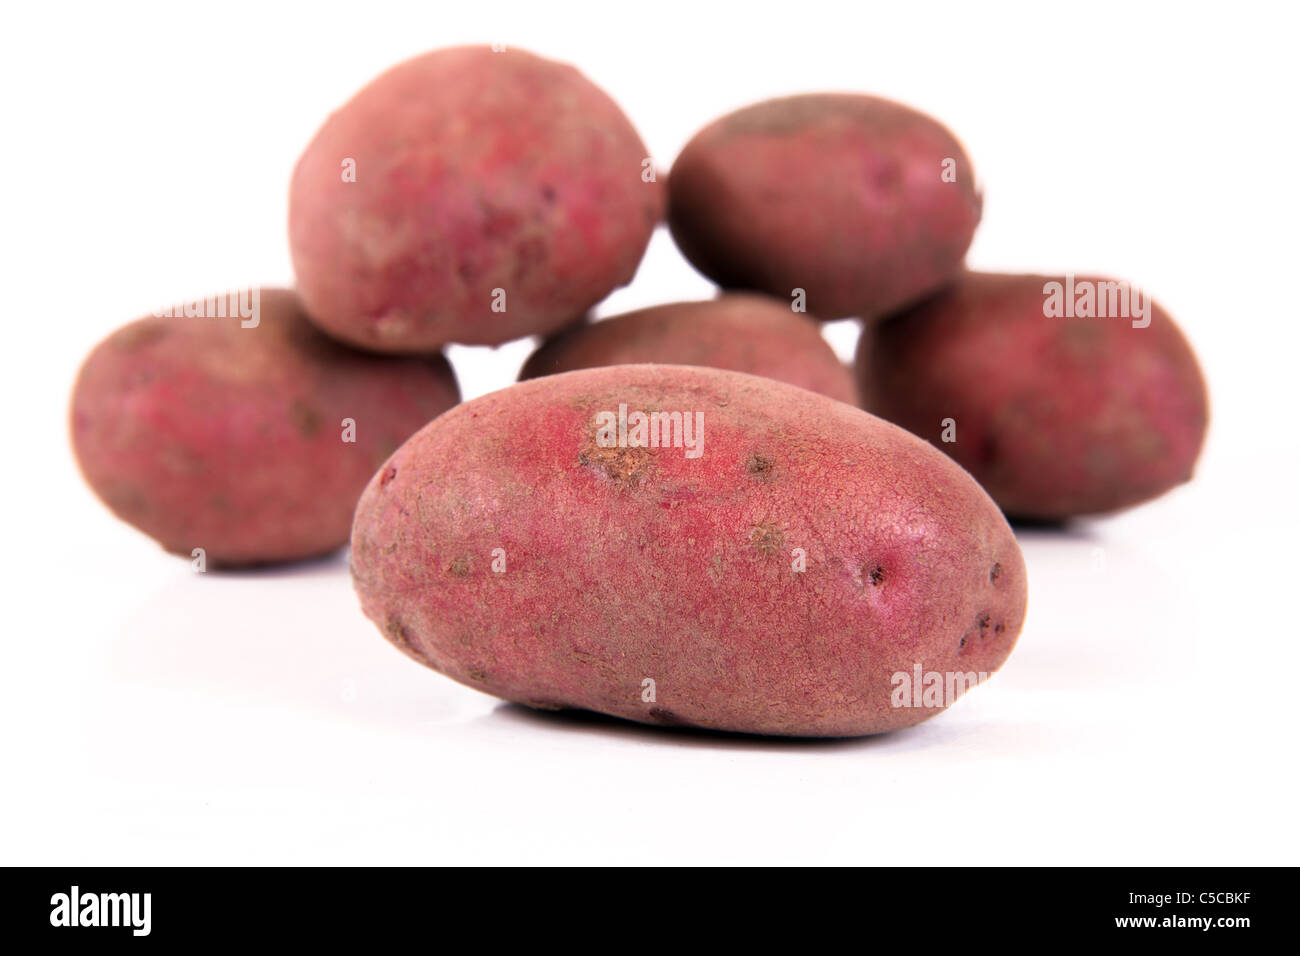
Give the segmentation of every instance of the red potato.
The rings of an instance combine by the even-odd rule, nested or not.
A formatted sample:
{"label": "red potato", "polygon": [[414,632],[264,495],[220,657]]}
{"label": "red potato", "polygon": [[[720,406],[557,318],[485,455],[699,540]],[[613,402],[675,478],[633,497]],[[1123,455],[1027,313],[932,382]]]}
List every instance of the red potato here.
{"label": "red potato", "polygon": [[[405,654],[461,683],[534,708],[584,708],[646,723],[792,736],[852,736],[916,725],[950,702],[954,675],[971,682],[1001,666],[1017,640],[1026,606],[1026,570],[1011,529],[988,496],[952,461],[917,438],[852,406],[770,379],[713,369],[628,364],[538,378],[460,405],[415,434],[375,475],[358,505],[352,540],[353,578],[366,616]],[[903,700],[917,681],[932,684],[937,674],[946,694]],[[636,414],[647,410],[661,415],[653,444]],[[624,440],[615,421],[621,408],[628,429]]]}
{"label": "red potato", "polygon": [[1010,516],[1049,521],[1116,511],[1151,499],[1190,479],[1207,429],[1208,405],[1205,384],[1193,352],[1172,318],[1147,298],[1149,321],[1136,315],[1142,299],[1133,299],[1132,316],[1113,315],[1121,300],[1118,291],[1108,317],[1046,315],[1060,310],[1049,298],[1058,288],[1074,302],[1090,286],[1110,299],[1110,287],[1133,288],[1106,279],[970,273],[954,288],[864,333],[858,352],[859,381],[867,408],[931,441],[966,468]]}
{"label": "red potato", "polygon": [[519,376],[521,380],[585,368],[611,365],[648,363],[705,366],[764,376],[816,391],[843,402],[858,404],[853,376],[821,336],[819,326],[780,301],[763,296],[734,294],[707,301],[674,303],[645,309],[586,325],[578,325],[547,341],[527,360]]}
{"label": "red potato", "polygon": [[459,401],[452,369],[443,357],[386,358],[353,351],[325,337],[308,322],[290,291],[263,290],[255,325],[239,317],[148,317],[121,328],[94,349],[79,373],[72,400],[72,439],[79,463],[91,487],[116,515],[160,542],[166,550],[188,556],[201,547],[210,566],[241,565],[292,560],[324,554],[347,543],[355,503],[374,469],[416,430]]}
{"label": "red potato", "polygon": [[808,311],[823,318],[881,316],[917,300],[956,278],[980,218],[981,202],[970,163],[957,139],[936,121],[905,106],[867,95],[812,94],[765,101],[724,116],[696,135],[681,152],[669,175],[668,221],[675,240],[696,268],[725,288],[757,290],[788,299],[796,288],[806,290]]}
{"label": "red potato", "polygon": [[362,348],[386,352],[432,351],[447,343],[492,344],[556,330],[632,278],[663,208],[662,183],[649,181],[647,148],[616,104],[572,67],[516,50],[493,52],[489,47],[462,47],[434,51],[399,64],[374,80],[326,121],[298,162],[291,184],[289,234],[298,289],[312,318],[331,335]]}

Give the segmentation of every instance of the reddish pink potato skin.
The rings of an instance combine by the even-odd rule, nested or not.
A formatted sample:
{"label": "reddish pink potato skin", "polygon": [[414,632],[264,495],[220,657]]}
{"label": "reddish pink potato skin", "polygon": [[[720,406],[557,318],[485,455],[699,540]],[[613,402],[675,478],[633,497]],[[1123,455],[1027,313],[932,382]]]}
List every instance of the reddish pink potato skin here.
{"label": "reddish pink potato skin", "polygon": [[[448,343],[493,344],[557,329],[631,279],[663,210],[663,183],[642,181],[645,145],[616,104],[572,67],[516,50],[494,53],[486,46],[437,50],[404,62],[375,79],[327,120],[298,162],[291,183],[289,233],[298,290],[312,318],[334,337],[367,349],[388,352],[429,351]],[[342,162],[356,160],[355,182],[343,182]],[[504,311],[494,311],[496,288],[505,291]]]}
{"label": "reddish pink potato skin", "polygon": [[[723,117],[694,136],[671,169],[667,218],[673,235],[686,257],[702,272],[725,288],[753,289],[788,298],[796,287],[806,290],[808,311],[823,318],[879,316],[911,303],[956,278],[982,212],[972,167],[957,139],[934,120],[905,106],[867,95],[811,94],[761,102]],[[954,161],[955,182],[942,181],[944,160]]]}
{"label": "reddish pink potato skin", "polygon": [[[926,443],[854,407],[783,383],[728,371],[680,366],[629,365],[585,370],[531,380],[460,405],[419,432],[375,475],[358,506],[352,541],[353,577],[365,614],[406,654],[465,685],[536,708],[583,708],[646,723],[787,736],[856,736],[911,726],[938,710],[892,706],[893,675],[921,663],[926,671],[992,672],[1007,658],[1020,630],[1026,606],[1026,572],[1006,519],[966,473]],[[687,459],[684,447],[604,448],[597,441],[597,413],[641,409],[704,413],[703,454]],[[803,572],[793,570],[797,547],[807,556]],[[644,700],[645,679],[655,681],[655,701]]]}
{"label": "reddish pink potato skin", "polygon": [[644,309],[591,324],[576,326],[548,340],[527,360],[519,376],[520,380],[585,368],[624,364],[671,364],[712,367],[768,377],[814,391],[851,404],[859,403],[853,376],[821,336],[819,326],[781,301],[763,296],[733,293],[710,301],[682,302]]}
{"label": "reddish pink potato skin", "polygon": [[[1208,404],[1205,383],[1192,350],[1173,320],[1153,302],[1149,327],[1135,328],[1130,318],[1068,318],[1044,316],[1045,284],[1065,277],[968,273],[957,286],[905,313],[865,331],[858,353],[859,382],[867,408],[931,441],[966,468],[1010,516],[1049,521],[1116,511],[1151,499],[1190,479],[1207,430]],[[943,419],[954,419],[956,442],[942,442]],[[1075,283],[1107,281],[1093,277],[1077,277]]]}
{"label": "reddish pink potato skin", "polygon": [[[293,560],[324,554],[347,543],[355,503],[375,468],[416,430],[457,402],[459,389],[444,357],[386,358],[353,351],[325,337],[306,320],[292,292],[263,290],[258,326],[243,329],[238,318],[144,318],[120,329],[95,348],[82,367],[72,396],[71,425],[74,449],[84,476],[114,514],[160,542],[169,551],[185,555],[203,547],[209,566],[242,565]],[[344,418],[355,420],[355,442],[344,442]]]}

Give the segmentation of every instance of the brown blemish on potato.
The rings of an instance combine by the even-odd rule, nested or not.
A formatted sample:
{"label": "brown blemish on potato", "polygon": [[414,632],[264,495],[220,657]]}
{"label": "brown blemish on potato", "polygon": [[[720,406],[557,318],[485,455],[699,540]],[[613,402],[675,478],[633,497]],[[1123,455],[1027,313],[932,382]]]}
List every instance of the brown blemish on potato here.
{"label": "brown blemish on potato", "polygon": [[996,583],[1002,573],[1002,567],[1000,563],[996,562],[995,563],[990,571],[989,578],[991,583]]}
{"label": "brown blemish on potato", "polygon": [[322,417],[319,412],[301,400],[294,400],[290,407],[290,416],[297,431],[303,438],[314,438],[320,433],[322,425]]}
{"label": "brown blemish on potato", "polygon": [[388,614],[383,629],[385,634],[393,644],[408,655],[418,659],[434,669],[438,669],[421,648],[413,642],[411,633],[405,624],[394,614]]}
{"label": "brown blemish on potato", "polygon": [[466,577],[470,572],[470,562],[468,556],[458,556],[447,565],[445,569],[448,573],[458,577]]}
{"label": "brown blemish on potato", "polygon": [[882,566],[876,565],[869,570],[868,578],[873,587],[879,587],[885,582],[885,570]]}
{"label": "brown blemish on potato", "polygon": [[758,552],[766,557],[773,556],[783,549],[784,543],[784,535],[781,529],[773,524],[766,522],[751,526],[750,540]]}
{"label": "brown blemish on potato", "polygon": [[396,467],[389,466],[382,474],[379,484],[381,488],[384,487],[395,478],[397,471]]}
{"label": "brown blemish on potato", "polygon": [[986,638],[988,629],[991,623],[991,615],[987,612],[981,612],[976,619],[976,624],[980,631],[981,638]]}
{"label": "brown blemish on potato", "polygon": [[773,460],[759,453],[754,453],[749,459],[746,466],[748,474],[756,476],[769,476],[775,467],[775,464]]}
{"label": "brown blemish on potato", "polygon": [[670,710],[656,707],[649,710],[649,714],[650,718],[658,723],[668,726],[678,726],[687,727],[692,725]]}
{"label": "brown blemish on potato", "polygon": [[409,637],[409,633],[405,625],[394,615],[390,614],[386,620],[384,629],[386,633],[392,641],[405,649],[410,649]]}
{"label": "brown blemish on potato", "polygon": [[587,442],[579,452],[578,459],[580,465],[601,470],[616,484],[622,486],[637,485],[649,470],[650,454],[646,447],[602,447],[597,439],[597,427],[593,421]]}
{"label": "brown blemish on potato", "polygon": [[472,680],[479,682],[485,682],[487,678],[486,672],[480,669],[472,669],[467,672],[467,676]]}

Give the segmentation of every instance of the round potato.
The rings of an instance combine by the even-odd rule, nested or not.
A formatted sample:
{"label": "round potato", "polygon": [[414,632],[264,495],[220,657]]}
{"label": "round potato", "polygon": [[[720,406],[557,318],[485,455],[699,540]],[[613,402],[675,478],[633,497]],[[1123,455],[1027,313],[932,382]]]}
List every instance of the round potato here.
{"label": "round potato", "polygon": [[653,180],[645,146],[617,105],[573,68],[517,50],[494,52],[486,46],[438,50],[397,65],[373,81],[328,119],[299,160],[291,183],[289,233],[298,289],[312,318],[335,337],[364,348],[387,352],[429,352],[447,343],[494,344],[559,328],[632,278],[663,208],[662,184]]}
{"label": "round potato", "polygon": [[1100,278],[970,273],[954,287],[911,310],[864,332],[857,358],[865,407],[929,440],[964,466],[1010,516],[1050,521],[1119,510],[1149,500],[1190,479],[1205,436],[1209,412],[1205,384],[1193,352],[1171,317],[1130,284]]}
{"label": "round potato", "polygon": [[811,94],[761,102],[720,118],[695,136],[681,152],[669,176],[668,222],[679,247],[699,270],[725,288],[754,289],[784,298],[804,289],[808,311],[825,319],[849,316],[873,318],[909,304],[956,278],[980,217],[981,203],[971,166],[959,142],[935,120],[900,104],[865,95]]}
{"label": "round potato", "polygon": [[356,501],[374,469],[415,431],[457,402],[459,389],[444,357],[388,358],[353,351],[325,337],[306,320],[292,292],[263,289],[249,318],[223,308],[224,317],[147,317],[123,327],[97,346],[81,369],[72,398],[71,425],[75,453],[90,485],[116,515],[160,542],[167,550],[189,556],[200,548],[208,565],[243,565],[299,559],[326,553],[346,544]]}
{"label": "round potato", "polygon": [[404,653],[466,685],[536,708],[583,708],[646,723],[790,736],[852,736],[908,727],[934,714],[1005,661],[1021,628],[1026,606],[1026,573],[1018,546],[1002,514],[967,474],[923,441],[850,405],[770,379],[713,369],[658,365],[627,365],[544,376],[465,403],[420,430],[377,472],[359,503],[352,538],[353,577],[365,613]]}
{"label": "round potato", "polygon": [[820,333],[819,326],[791,310],[790,305],[765,296],[734,294],[707,301],[675,303],[644,309],[590,324],[575,326],[544,343],[523,365],[520,380],[592,367],[645,363],[705,366],[764,376],[816,391],[838,400],[858,404],[853,374],[842,364]]}

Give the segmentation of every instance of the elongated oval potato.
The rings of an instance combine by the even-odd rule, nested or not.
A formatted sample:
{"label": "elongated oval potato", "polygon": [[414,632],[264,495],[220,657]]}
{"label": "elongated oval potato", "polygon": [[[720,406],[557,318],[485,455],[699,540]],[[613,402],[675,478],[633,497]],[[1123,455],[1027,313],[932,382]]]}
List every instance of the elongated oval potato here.
{"label": "elongated oval potato", "polygon": [[852,374],[821,336],[819,325],[792,310],[788,303],[763,295],[733,294],[706,301],[674,303],[648,308],[585,325],[577,324],[545,342],[526,362],[519,376],[521,380],[585,368],[622,364],[674,364],[713,367],[764,376],[819,392],[840,401],[857,404],[857,392]]}
{"label": "elongated oval potato", "polygon": [[956,138],[930,116],[872,95],[809,94],[761,102],[724,116],[697,134],[680,153],[669,174],[668,221],[675,241],[697,269],[726,289],[756,289],[786,299],[802,288],[809,312],[826,319],[848,316],[873,318],[902,307],[956,279],[981,215],[982,203],[969,160]]}
{"label": "elongated oval potato", "polygon": [[448,343],[492,344],[556,330],[632,278],[664,207],[663,184],[653,179],[645,144],[615,102],[574,68],[518,50],[474,46],[435,50],[402,63],[381,74],[327,119],[297,163],[290,190],[289,236],[298,289],[312,317],[332,336],[366,349],[387,352],[428,352]]}
{"label": "elongated oval potato", "polygon": [[81,368],[72,399],[72,439],[79,463],[92,488],[117,516],[159,541],[167,550],[188,556],[201,547],[209,565],[245,565],[301,559],[333,551],[346,543],[356,502],[374,469],[416,430],[457,402],[459,395],[453,372],[444,357],[387,358],[351,350],[324,336],[308,322],[292,292],[268,289],[246,299],[248,317],[237,315],[234,307],[221,310],[226,317],[151,316],[122,327],[97,346]]}
{"label": "elongated oval potato", "polygon": [[1208,419],[1206,386],[1193,351],[1171,317],[1133,285],[1102,278],[971,273],[946,292],[863,333],[858,356],[859,381],[867,408],[933,442],[971,472],[1005,512],[1014,517],[1050,521],[1115,511],[1147,501],[1190,479],[1204,440]]}
{"label": "elongated oval potato", "polygon": [[[733,372],[682,366],[632,365],[586,370],[535,379],[460,405],[420,431],[375,475],[358,506],[352,541],[353,578],[365,613],[407,655],[467,685],[536,708],[584,708],[647,723],[793,736],[852,736],[918,724],[1006,659],[1021,628],[1026,602],[1026,571],[1012,532],[995,506],[967,474],[928,444],[854,407],[783,383]],[[653,438],[637,413],[659,413]]]}

